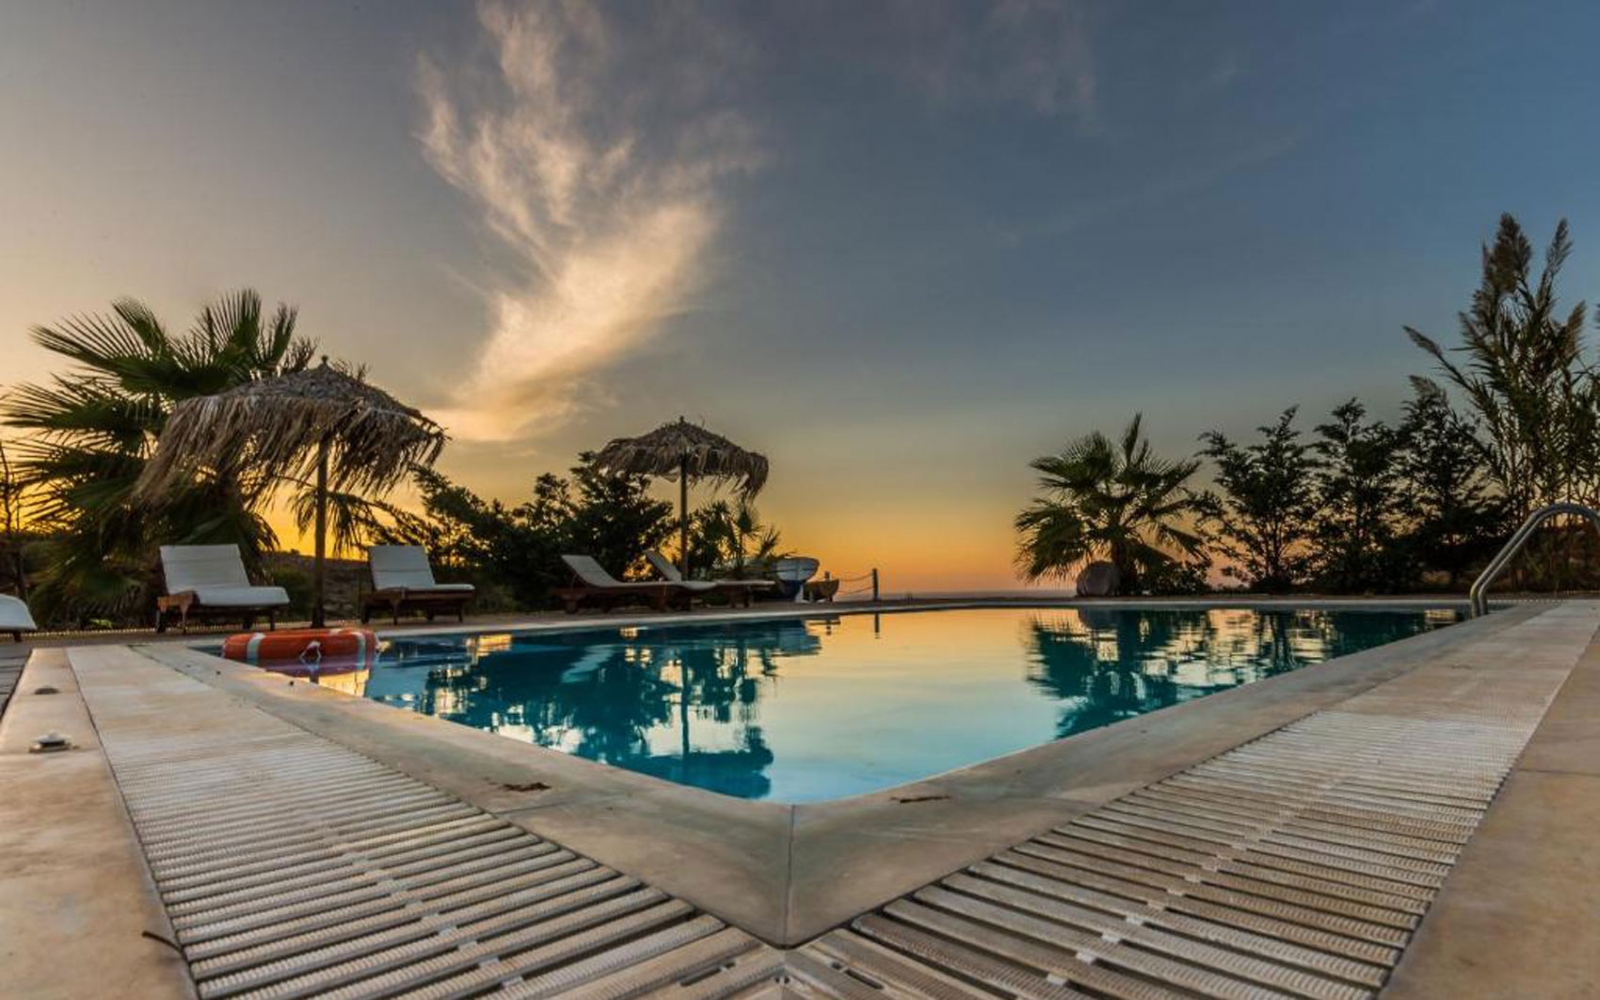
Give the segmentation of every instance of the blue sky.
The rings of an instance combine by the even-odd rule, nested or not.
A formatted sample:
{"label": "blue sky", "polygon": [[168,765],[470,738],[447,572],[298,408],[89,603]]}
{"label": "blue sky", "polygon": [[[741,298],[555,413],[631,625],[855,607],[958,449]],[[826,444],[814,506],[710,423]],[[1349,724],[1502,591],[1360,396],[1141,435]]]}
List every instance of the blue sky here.
{"label": "blue sky", "polygon": [[446,421],[455,436],[442,468],[484,494],[518,498],[538,472],[565,467],[576,452],[685,413],[771,456],[774,473],[762,510],[842,575],[876,564],[913,589],[1010,584],[1010,518],[1029,496],[1028,459],[1092,428],[1116,429],[1138,410],[1163,450],[1187,453],[1211,426],[1237,434],[1298,403],[1311,422],[1352,394],[1391,414],[1424,361],[1400,332],[1405,323],[1448,337],[1474,282],[1478,248],[1503,210],[1517,214],[1542,241],[1565,214],[1577,239],[1564,294],[1581,299],[1600,284],[1600,223],[1592,50],[1600,9],[1581,3],[1048,3],[860,2],[679,4],[23,2],[0,12],[0,384],[42,376],[53,362],[29,343],[26,329],[133,294],[181,325],[206,298],[242,284],[299,305],[303,330]]}

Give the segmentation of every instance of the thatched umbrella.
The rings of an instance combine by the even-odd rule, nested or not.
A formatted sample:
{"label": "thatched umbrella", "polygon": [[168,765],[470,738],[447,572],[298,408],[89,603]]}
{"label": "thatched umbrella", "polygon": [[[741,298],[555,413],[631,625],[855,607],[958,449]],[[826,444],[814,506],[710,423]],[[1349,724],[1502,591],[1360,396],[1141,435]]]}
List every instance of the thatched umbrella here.
{"label": "thatched umbrella", "polygon": [[615,439],[607,444],[595,458],[594,466],[614,474],[636,474],[676,479],[680,487],[680,568],[685,577],[689,577],[688,550],[689,509],[688,494],[690,481],[710,480],[731,485],[745,497],[753,496],[762,488],[768,476],[768,460],[761,454],[744,450],[723,437],[681,418],[640,437]]}
{"label": "thatched umbrella", "polygon": [[414,464],[432,464],[446,440],[439,425],[365,381],[361,373],[330,365],[325,355],[319,366],[246,384],[217,394],[186,399],[173,408],[139,483],[140,496],[157,496],[171,484],[200,470],[259,469],[279,478],[315,483],[313,627],[325,624],[324,597],[328,489],[380,496],[394,487]]}

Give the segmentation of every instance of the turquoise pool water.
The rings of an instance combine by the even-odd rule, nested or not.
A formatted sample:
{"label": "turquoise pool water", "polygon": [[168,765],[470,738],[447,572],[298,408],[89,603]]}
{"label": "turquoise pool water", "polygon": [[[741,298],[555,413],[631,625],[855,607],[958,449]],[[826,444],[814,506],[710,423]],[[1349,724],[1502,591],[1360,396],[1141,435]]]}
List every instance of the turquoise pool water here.
{"label": "turquoise pool water", "polygon": [[788,620],[602,629],[562,634],[495,633],[392,640],[370,674],[324,680],[377,700],[657,777],[742,798],[798,802],[838,798],[909,782],[1455,622],[1454,610],[1409,611],[1095,610],[1005,608],[831,615]]}

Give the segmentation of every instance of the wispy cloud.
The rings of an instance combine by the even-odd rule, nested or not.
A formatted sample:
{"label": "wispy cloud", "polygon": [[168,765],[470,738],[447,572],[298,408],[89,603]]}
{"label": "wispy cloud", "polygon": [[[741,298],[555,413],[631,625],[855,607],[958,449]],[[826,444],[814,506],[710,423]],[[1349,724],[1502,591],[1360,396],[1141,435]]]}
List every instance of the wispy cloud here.
{"label": "wispy cloud", "polygon": [[888,6],[893,43],[885,54],[900,79],[937,105],[954,107],[999,103],[1018,103],[1043,116],[1068,116],[1084,126],[1093,126],[1097,109],[1097,76],[1086,5],[1076,0],[1001,0],[980,6],[956,0],[896,0]]}
{"label": "wispy cloud", "polygon": [[445,64],[422,57],[416,79],[425,114],[418,136],[433,168],[477,205],[484,223],[511,252],[512,268],[485,283],[490,327],[472,372],[442,419],[456,437],[505,441],[550,426],[596,398],[595,376],[623,354],[659,333],[665,320],[692,307],[708,276],[704,262],[723,217],[725,180],[758,167],[763,155],[755,133],[729,96],[750,56],[737,38],[687,6],[639,5],[612,21],[584,0],[522,5],[484,1],[477,10],[487,45],[480,60]]}
{"label": "wispy cloud", "polygon": [[1088,201],[1039,222],[1028,232],[1027,236],[1058,235],[1101,223],[1129,211],[1163,204],[1209,187],[1238,172],[1254,168],[1289,154],[1299,147],[1305,137],[1299,130],[1271,136],[1204,161],[1179,163],[1128,191]]}

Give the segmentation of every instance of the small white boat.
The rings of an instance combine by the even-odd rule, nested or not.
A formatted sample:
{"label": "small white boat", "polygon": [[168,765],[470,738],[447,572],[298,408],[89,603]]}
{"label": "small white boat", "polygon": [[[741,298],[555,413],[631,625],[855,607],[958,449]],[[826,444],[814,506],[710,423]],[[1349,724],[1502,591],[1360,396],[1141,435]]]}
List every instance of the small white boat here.
{"label": "small white boat", "polygon": [[29,612],[27,605],[20,599],[6,595],[0,595],[0,634],[11,633],[16,641],[21,642],[22,633],[35,631],[37,627]]}
{"label": "small white boat", "polygon": [[806,582],[816,575],[821,563],[816,559],[809,557],[791,557],[777,560],[772,565],[772,572],[778,583],[784,597],[798,603],[803,602]]}

